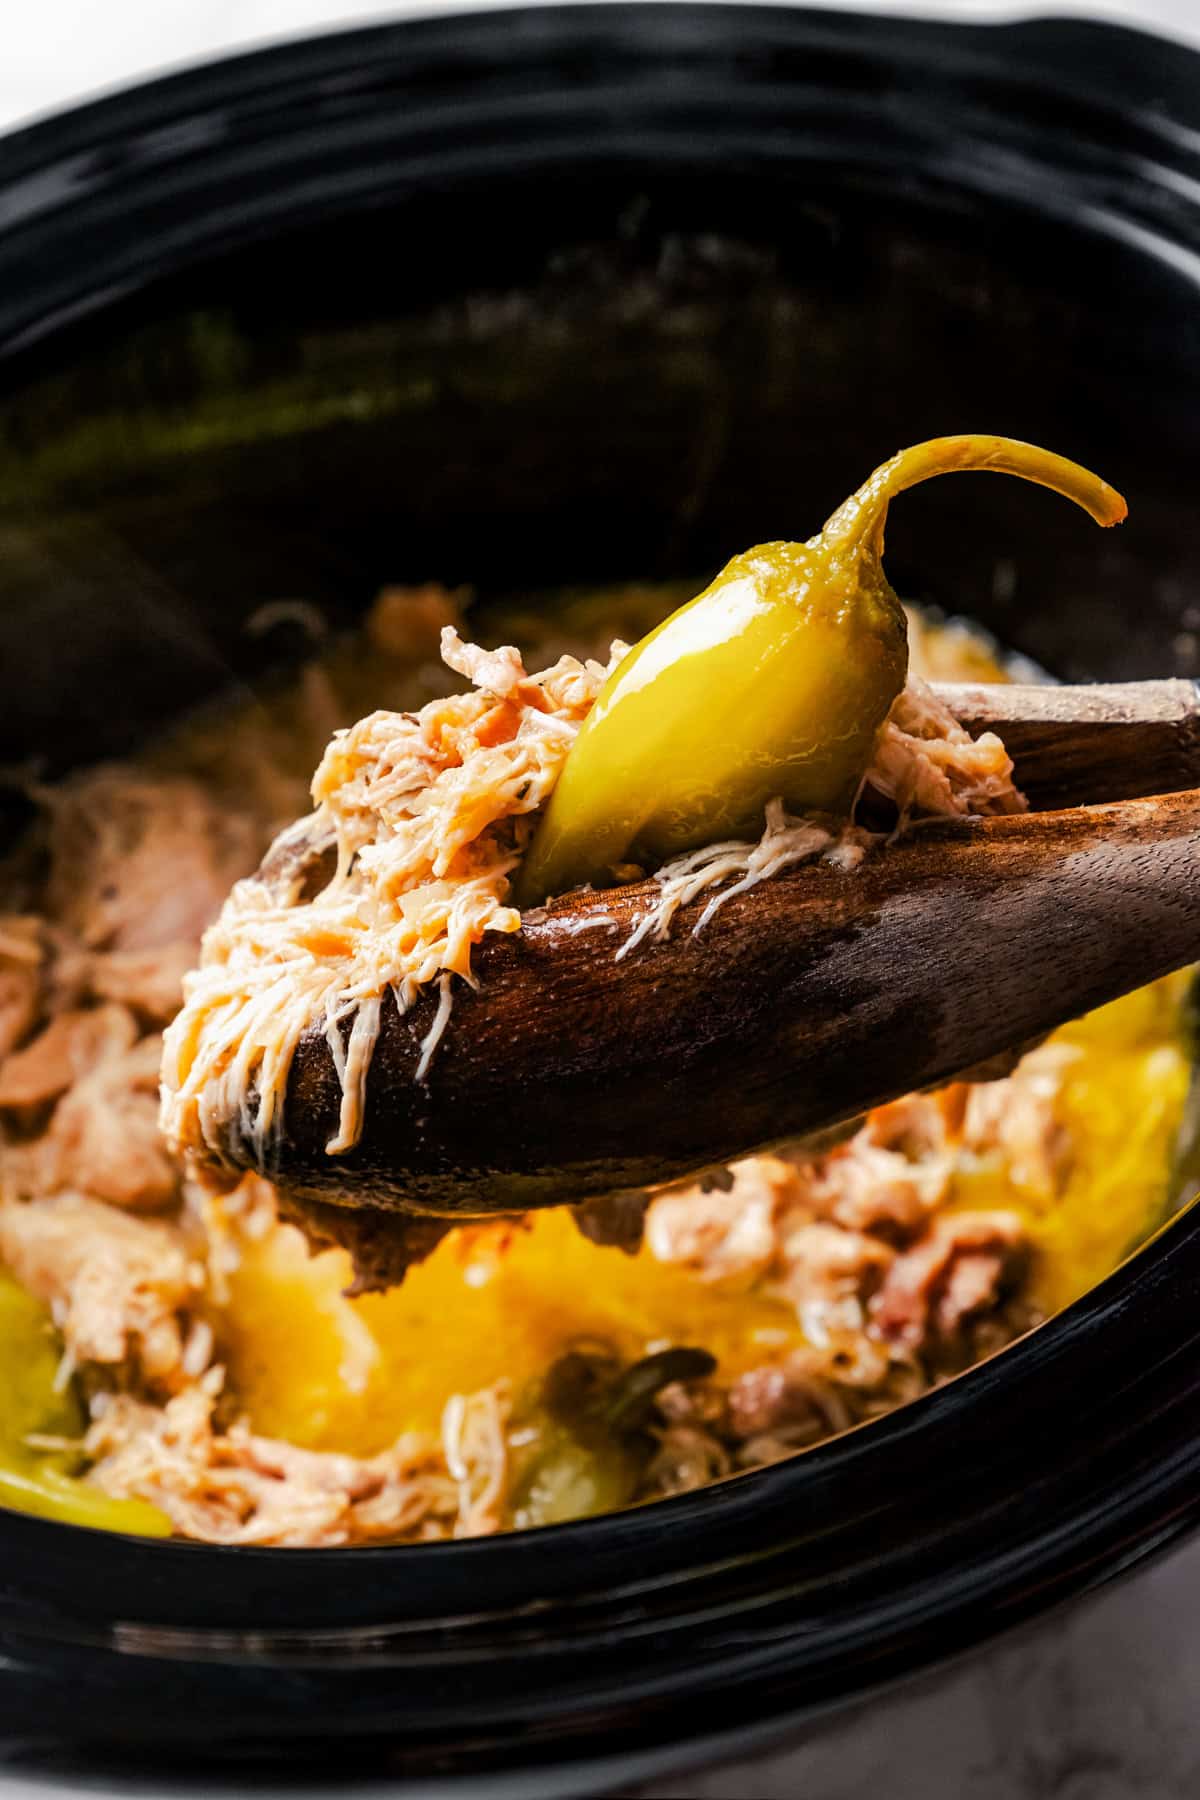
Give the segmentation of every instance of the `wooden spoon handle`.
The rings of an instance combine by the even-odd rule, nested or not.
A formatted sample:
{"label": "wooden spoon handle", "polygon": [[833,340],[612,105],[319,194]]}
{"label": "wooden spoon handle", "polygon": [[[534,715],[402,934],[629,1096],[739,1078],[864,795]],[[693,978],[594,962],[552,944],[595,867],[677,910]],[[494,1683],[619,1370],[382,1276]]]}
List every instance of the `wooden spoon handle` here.
{"label": "wooden spoon handle", "polygon": [[[336,1124],[341,1091],[324,1035],[309,1034],[297,1049],[273,1175],[308,1195],[432,1213],[512,1211],[665,1180],[828,1125],[911,1089],[940,1081],[1200,956],[1200,789],[1162,798],[934,826],[870,857],[854,872],[821,865],[793,869],[731,899],[698,937],[692,933],[699,906],[684,908],[666,942],[648,941],[618,964],[614,954],[658,895],[654,883],[566,899],[510,937],[488,936],[478,954],[479,989],[460,991],[450,1027],[426,1083],[413,1079],[433,1003],[427,996],[404,1018],[387,1004],[370,1074],[363,1139],[349,1155],[329,1157],[323,1149]],[[242,1163],[251,1159],[232,1119],[230,1151]]]}
{"label": "wooden spoon handle", "polygon": [[974,737],[986,730],[998,731],[1014,761],[1017,781],[1037,809],[1048,809],[1176,792],[1200,785],[1200,684],[1187,678],[1082,686],[935,683],[935,690]]}

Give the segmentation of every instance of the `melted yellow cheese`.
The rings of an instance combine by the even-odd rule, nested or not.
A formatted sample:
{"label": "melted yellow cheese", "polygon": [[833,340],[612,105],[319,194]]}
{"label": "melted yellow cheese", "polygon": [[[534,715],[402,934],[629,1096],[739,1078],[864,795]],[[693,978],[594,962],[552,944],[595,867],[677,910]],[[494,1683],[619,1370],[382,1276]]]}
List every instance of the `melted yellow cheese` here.
{"label": "melted yellow cheese", "polygon": [[[723,1285],[706,1285],[684,1271],[587,1243],[563,1212],[542,1213],[504,1245],[503,1232],[455,1232],[394,1291],[347,1301],[350,1263],[339,1251],[309,1258],[299,1234],[289,1227],[244,1245],[221,1326],[234,1388],[257,1429],[304,1445],[369,1454],[406,1429],[437,1430],[446,1399],[508,1377],[518,1392],[573,1342],[599,1337],[630,1358],[666,1342],[704,1346],[716,1356],[724,1379],[803,1340],[793,1310],[781,1300]],[[1059,1309],[1102,1278],[1162,1217],[1190,1073],[1181,1024],[1185,977],[1177,977],[1115,1003],[1057,1034],[1080,1052],[1064,1076],[1059,1113],[1074,1143],[1068,1174],[1056,1195],[1019,1185],[999,1157],[964,1162],[956,1182],[956,1205],[1018,1206],[1029,1219],[1035,1246],[1032,1299],[1047,1311]]]}
{"label": "melted yellow cheese", "polygon": [[762,1361],[781,1344],[801,1342],[792,1308],[766,1297],[713,1289],[641,1252],[635,1257],[588,1243],[561,1210],[538,1214],[501,1255],[494,1234],[456,1232],[425,1262],[410,1271],[401,1289],[348,1301],[341,1294],[350,1277],[349,1261],[338,1251],[308,1258],[298,1232],[288,1228],[245,1248],[225,1316],[232,1380],[258,1429],[310,1446],[367,1453],[388,1444],[403,1428],[437,1430],[446,1399],[507,1376],[516,1391],[543,1375],[549,1363],[575,1341],[599,1337],[634,1358],[662,1342],[699,1344],[711,1351],[728,1374]]}
{"label": "melted yellow cheese", "polygon": [[[630,1359],[666,1343],[698,1344],[716,1356],[722,1380],[804,1342],[794,1310],[782,1299],[724,1284],[705,1284],[684,1270],[587,1243],[563,1212],[538,1214],[503,1247],[504,1232],[455,1232],[394,1291],[347,1301],[350,1261],[338,1251],[310,1258],[298,1232],[286,1227],[244,1244],[219,1329],[233,1388],[257,1429],[308,1446],[367,1454],[382,1448],[406,1428],[437,1432],[446,1400],[507,1377],[517,1393],[540,1378],[553,1359],[580,1339],[600,1338]],[[1030,1298],[1047,1313],[1063,1307],[1107,1274],[1163,1218],[1191,1068],[1182,1022],[1189,975],[1179,975],[1117,1002],[1055,1034],[1081,1052],[1065,1073],[1058,1111],[1074,1145],[1065,1180],[1051,1194],[1019,1185],[1001,1157],[962,1160],[952,1203],[965,1207],[1016,1206],[1028,1218],[1035,1246]],[[932,621],[909,611],[911,665],[924,678],[1006,680],[1006,669],[975,629]],[[653,590],[650,614],[644,590],[625,595],[588,596],[560,618],[573,641],[594,631],[606,646],[614,628],[638,637],[664,610],[663,591]],[[545,627],[539,619],[501,622],[498,628],[517,640]]]}
{"label": "melted yellow cheese", "polygon": [[158,1509],[140,1501],[115,1501],[75,1473],[82,1459],[76,1447],[83,1431],[83,1415],[76,1396],[58,1381],[62,1350],[45,1308],[6,1273],[0,1276],[0,1361],[5,1373],[3,1398],[0,1402],[0,1506],[85,1526],[158,1537],[169,1533],[169,1522]]}
{"label": "melted yellow cheese", "polygon": [[1160,1223],[1169,1200],[1176,1150],[1192,1069],[1182,1016],[1191,973],[1184,972],[1125,997],[1061,1029],[1052,1041],[1076,1047],[1080,1054],[1066,1069],[1055,1111],[1071,1138],[1068,1173],[1056,1193],[1017,1183],[999,1157],[958,1173],[955,1202],[966,1207],[1013,1206],[1026,1215],[1036,1251],[1029,1297],[1045,1312],[1060,1310],[1100,1280]]}

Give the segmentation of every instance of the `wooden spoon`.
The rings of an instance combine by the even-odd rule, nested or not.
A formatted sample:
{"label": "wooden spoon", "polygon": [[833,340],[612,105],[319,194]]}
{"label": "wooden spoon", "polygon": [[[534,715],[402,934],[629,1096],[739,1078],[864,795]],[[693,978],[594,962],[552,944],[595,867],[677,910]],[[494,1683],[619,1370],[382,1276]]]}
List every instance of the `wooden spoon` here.
{"label": "wooden spoon", "polygon": [[[1194,682],[1164,681],[1105,687],[945,686],[938,690],[970,730],[999,729],[1032,802],[1055,810],[926,825],[847,872],[821,863],[793,868],[730,900],[697,937],[698,904],[680,912],[666,942],[647,941],[618,963],[614,955],[658,896],[654,882],[571,896],[526,917],[519,935],[486,937],[476,953],[477,991],[459,985],[451,1022],[426,1081],[413,1078],[433,999],[401,1016],[387,1003],[370,1071],[362,1139],[350,1153],[330,1157],[323,1148],[336,1129],[341,1090],[325,1038],[313,1031],[300,1042],[288,1084],[281,1135],[264,1170],[296,1196],[348,1206],[454,1216],[513,1212],[658,1184],[837,1123],[903,1093],[939,1083],[1200,956],[1200,702]],[[231,1120],[227,1150],[236,1166],[256,1167],[252,1148]]]}

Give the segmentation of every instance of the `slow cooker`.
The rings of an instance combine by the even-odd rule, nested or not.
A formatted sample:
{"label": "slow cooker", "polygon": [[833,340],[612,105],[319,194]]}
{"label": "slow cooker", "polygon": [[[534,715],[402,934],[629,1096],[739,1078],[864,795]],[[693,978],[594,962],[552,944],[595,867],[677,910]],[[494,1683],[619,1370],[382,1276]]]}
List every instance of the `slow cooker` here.
{"label": "slow cooker", "polygon": [[[452,14],[292,43],[162,79],[15,133],[0,146],[0,765],[45,775],[128,750],[186,710],[255,683],[311,646],[288,605],[274,631],[246,629],[265,602],[302,602],[334,627],[352,621],[384,581],[436,579],[492,596],[638,578],[704,576],[744,543],[804,534],[892,448],[942,431],[985,430],[1034,439],[1096,465],[1130,496],[1131,524],[1111,537],[1076,531],[1054,499],[1003,483],[936,484],[906,499],[890,531],[890,573],[901,593],[971,616],[1056,676],[1099,679],[1199,672],[1200,544],[1193,493],[1200,445],[1200,57],[1163,40],[1096,23],[956,24],[756,6],[644,4]],[[1161,1550],[1200,1519],[1200,1212],[1190,1207],[1082,1301],[996,1357],[897,1413],[786,1462],[644,1510],[497,1539],[390,1550],[258,1551],[116,1537],[0,1514],[0,1732],[10,1770],[189,1780],[209,1793],[231,1769],[292,1785],[489,1773],[511,1793],[559,1792],[622,1759],[626,1773],[814,1714],[951,1655]],[[20,830],[25,805],[11,782],[0,796],[4,832]]]}

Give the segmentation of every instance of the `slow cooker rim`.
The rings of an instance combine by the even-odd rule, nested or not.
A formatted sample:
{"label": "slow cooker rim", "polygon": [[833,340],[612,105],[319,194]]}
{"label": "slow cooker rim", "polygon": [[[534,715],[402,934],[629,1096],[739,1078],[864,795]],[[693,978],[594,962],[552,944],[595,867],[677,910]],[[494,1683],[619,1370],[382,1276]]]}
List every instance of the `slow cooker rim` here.
{"label": "slow cooker rim", "polygon": [[[17,279],[0,282],[0,359],[14,355],[142,284],[145,270],[137,259],[116,273],[64,276],[62,258],[40,257],[45,229],[52,245],[72,220],[78,232],[110,201],[126,210],[163,185],[170,201],[173,174],[261,134],[330,132],[329,117],[313,120],[314,91],[324,109],[399,81],[418,97],[445,81],[458,84],[457,131],[477,106],[476,88],[485,72],[508,68],[524,73],[555,55],[573,107],[591,85],[580,73],[580,55],[633,57],[647,70],[671,55],[711,69],[736,87],[762,53],[799,47],[852,59],[866,44],[913,80],[937,61],[926,54],[936,44],[948,75],[966,84],[981,121],[995,130],[1005,111],[987,91],[988,79],[1018,93],[1044,89],[1133,133],[1133,145],[1088,143],[1091,170],[1053,166],[1066,141],[1058,122],[1037,134],[1036,157],[1007,142],[1000,157],[965,160],[953,173],[1017,200],[1032,180],[1042,208],[1060,203],[1091,211],[1097,229],[1140,232],[1147,249],[1184,256],[1195,279],[1200,232],[1177,203],[1172,176],[1200,176],[1197,133],[1187,122],[1192,95],[1184,69],[1200,65],[1200,52],[1128,26],[1087,20],[933,21],[708,0],[684,8],[666,0],[600,0],[564,8],[547,1],[497,11],[465,12],[336,30],[200,63],[34,122],[0,138],[0,275],[10,263]],[[274,222],[270,207],[253,225],[223,214],[224,243],[210,232],[205,255],[254,241]],[[195,241],[196,221],[172,228],[156,247],[156,276],[189,262],[176,240]],[[678,134],[662,143],[634,137],[622,153],[664,155]],[[312,218],[330,216],[348,196],[309,197]],[[724,32],[728,58],[712,56],[713,32]],[[693,159],[704,150],[691,131],[685,137]]]}

